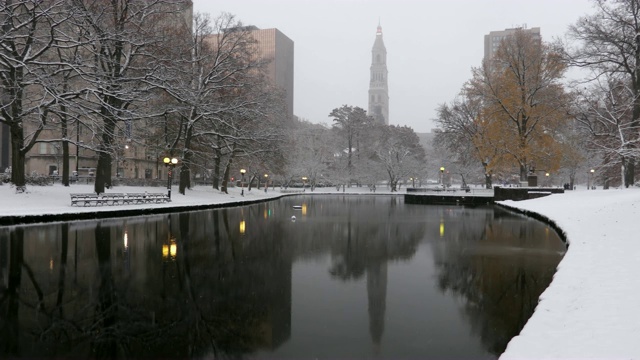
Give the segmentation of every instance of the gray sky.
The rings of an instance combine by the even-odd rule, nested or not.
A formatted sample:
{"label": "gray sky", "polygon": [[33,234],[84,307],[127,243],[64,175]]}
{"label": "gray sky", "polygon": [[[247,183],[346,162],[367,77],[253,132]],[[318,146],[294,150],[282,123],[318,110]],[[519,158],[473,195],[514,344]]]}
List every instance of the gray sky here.
{"label": "gray sky", "polygon": [[387,63],[389,74],[390,124],[411,126],[416,132],[428,132],[433,126],[437,105],[453,100],[463,85],[471,76],[471,68],[481,65],[484,48],[484,35],[492,31],[521,26],[540,27],[544,42],[564,35],[569,25],[574,23],[579,17],[593,12],[590,0],[313,0],[193,0],[195,12],[209,13],[213,18],[224,12],[233,14],[245,25],[254,25],[262,29],[277,28],[295,42],[294,114],[315,123],[332,123],[328,115],[332,110],[345,104],[367,109],[371,49],[374,43],[377,25],[380,20],[387,52]]}

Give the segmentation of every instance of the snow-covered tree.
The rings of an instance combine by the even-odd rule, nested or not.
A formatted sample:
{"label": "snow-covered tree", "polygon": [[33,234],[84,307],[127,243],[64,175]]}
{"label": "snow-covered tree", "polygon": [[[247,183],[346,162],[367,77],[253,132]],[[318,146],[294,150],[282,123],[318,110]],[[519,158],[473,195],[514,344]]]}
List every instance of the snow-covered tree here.
{"label": "snow-covered tree", "polygon": [[388,177],[389,184],[391,191],[397,191],[399,182],[403,179],[407,179],[415,173],[415,171],[423,166],[425,158],[424,148],[419,144],[419,140],[413,129],[406,126],[397,126],[392,125],[385,126],[378,143],[376,145],[376,154]]}
{"label": "snow-covered tree", "polygon": [[95,189],[96,193],[101,193],[111,185],[112,156],[120,149],[119,140],[132,138],[133,122],[144,118],[153,116],[146,107],[157,94],[154,90],[155,86],[144,80],[152,77],[161,69],[161,65],[172,60],[166,53],[166,46],[174,46],[166,42],[168,34],[173,34],[177,31],[189,29],[189,24],[174,19],[180,19],[187,3],[164,0],[121,0],[106,2],[97,2],[85,0],[71,0],[71,6],[75,8],[74,25],[78,28],[79,42],[82,50],[78,57],[75,68],[85,83],[87,94],[84,102],[77,103],[84,115],[91,118],[97,126],[98,148],[98,162],[96,168]]}
{"label": "snow-covered tree", "polygon": [[44,1],[28,0],[8,0],[0,3],[0,78],[0,122],[8,125],[11,142],[11,162],[12,166],[11,181],[21,193],[26,188],[25,165],[25,155],[36,143],[41,133],[47,128],[53,107],[60,101],[73,96],[60,89],[53,91],[55,85],[51,79],[55,72],[68,66],[50,56],[69,44],[62,45],[64,38],[60,29],[73,14],[67,9],[67,1],[61,0]]}
{"label": "snow-covered tree", "polygon": [[[607,92],[611,90],[620,93],[618,84],[611,86],[611,80],[624,84],[626,97],[631,101],[624,105],[624,112],[628,112],[629,119],[625,121],[625,128],[632,130],[625,135],[625,140],[621,144],[617,141],[609,147],[625,146],[620,152],[621,169],[624,173],[623,182],[625,187],[632,186],[635,180],[636,164],[640,155],[640,132],[636,129],[640,128],[640,37],[640,3],[636,0],[619,0],[613,1],[593,0],[595,11],[590,15],[580,18],[569,30],[569,38],[577,42],[577,46],[568,50],[567,55],[571,64],[577,66],[590,69],[594,72],[593,78],[598,79],[596,86]],[[606,75],[609,80],[598,80],[602,75]],[[618,114],[622,109],[616,104]],[[619,117],[612,113],[610,117]]]}
{"label": "snow-covered tree", "polygon": [[618,167],[620,176],[624,185],[628,186],[624,181],[627,171],[626,167],[638,156],[638,134],[640,130],[640,124],[633,120],[636,95],[628,82],[626,76],[613,76],[605,74],[594,82],[586,89],[578,94],[576,116],[579,126],[589,134],[588,140],[589,148],[606,161],[599,166],[601,175],[607,173],[607,168]]}

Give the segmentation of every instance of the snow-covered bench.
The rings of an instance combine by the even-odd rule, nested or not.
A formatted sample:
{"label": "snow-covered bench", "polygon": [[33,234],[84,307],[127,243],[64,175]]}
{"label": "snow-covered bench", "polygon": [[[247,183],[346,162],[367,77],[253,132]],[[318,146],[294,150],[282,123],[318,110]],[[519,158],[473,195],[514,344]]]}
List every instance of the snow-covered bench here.
{"label": "snow-covered bench", "polygon": [[74,194],[70,194],[72,206],[101,206],[105,205],[110,206],[116,205],[133,204],[158,203],[169,202],[170,200],[167,194],[161,193],[105,193],[98,195],[94,193],[78,193]]}

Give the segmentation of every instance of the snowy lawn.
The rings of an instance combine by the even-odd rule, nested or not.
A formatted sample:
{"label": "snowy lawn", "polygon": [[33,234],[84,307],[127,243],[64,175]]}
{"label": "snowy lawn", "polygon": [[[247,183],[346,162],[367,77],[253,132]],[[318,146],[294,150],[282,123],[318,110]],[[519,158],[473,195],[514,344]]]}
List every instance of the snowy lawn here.
{"label": "snowy lawn", "polygon": [[569,249],[561,262],[550,286],[542,295],[536,310],[520,334],[511,341],[501,359],[556,359],[560,358],[583,359],[589,358],[606,359],[640,359],[640,227],[636,222],[640,222],[640,189],[621,190],[569,191],[564,194],[518,202],[504,200],[501,204],[538,213],[554,221],[566,234],[569,244]]}
{"label": "snowy lawn", "polygon": [[[546,217],[557,224],[565,234],[570,245],[549,288],[542,294],[540,303],[521,333],[511,341],[501,359],[556,359],[561,358],[640,359],[640,226],[634,222],[640,221],[640,189],[606,190],[578,190],[522,202],[502,201],[503,205],[537,213]],[[182,196],[175,185],[172,191],[172,203],[157,204],[89,207],[70,206],[70,193],[93,193],[93,185],[51,186],[43,187],[29,186],[27,194],[16,194],[14,188],[0,184],[0,216],[72,213],[124,209],[131,209],[229,203],[273,198],[282,195],[278,188],[267,191],[253,189],[242,197],[239,188],[230,188],[228,195],[208,187],[196,187]],[[165,188],[120,186],[106,191],[115,193],[166,192]],[[346,189],[347,193],[371,194],[367,187]],[[332,188],[319,188],[315,192],[341,193]],[[379,189],[376,194],[389,192]]]}

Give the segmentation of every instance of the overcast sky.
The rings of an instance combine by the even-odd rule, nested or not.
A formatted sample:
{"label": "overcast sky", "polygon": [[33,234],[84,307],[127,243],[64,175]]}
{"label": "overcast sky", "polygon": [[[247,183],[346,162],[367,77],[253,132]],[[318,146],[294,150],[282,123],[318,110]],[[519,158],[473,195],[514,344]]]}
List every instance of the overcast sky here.
{"label": "overcast sky", "polygon": [[369,69],[371,64],[371,50],[375,39],[378,20],[382,26],[389,74],[390,124],[411,126],[416,132],[427,132],[434,127],[433,123],[438,105],[453,100],[463,85],[471,77],[471,68],[481,65],[484,49],[484,35],[494,31],[521,26],[540,27],[543,41],[550,41],[565,34],[568,26],[584,15],[593,12],[590,0],[313,0],[193,0],[195,12],[209,13],[212,18],[224,12],[233,14],[245,25],[254,25],[262,29],[277,28],[293,41],[295,49],[294,114],[315,123],[331,123],[328,113],[344,104],[368,108]]}

